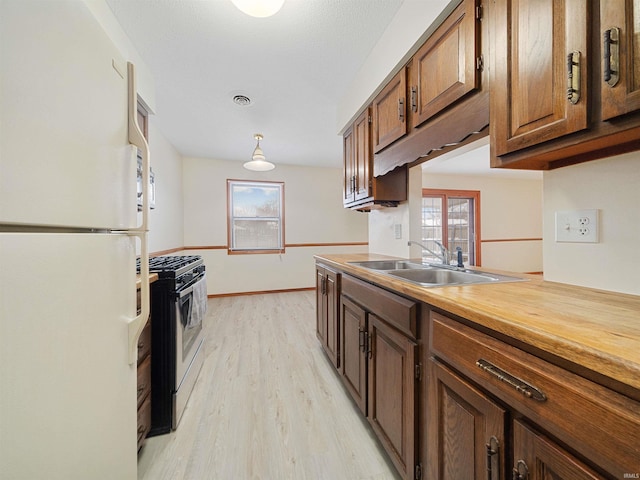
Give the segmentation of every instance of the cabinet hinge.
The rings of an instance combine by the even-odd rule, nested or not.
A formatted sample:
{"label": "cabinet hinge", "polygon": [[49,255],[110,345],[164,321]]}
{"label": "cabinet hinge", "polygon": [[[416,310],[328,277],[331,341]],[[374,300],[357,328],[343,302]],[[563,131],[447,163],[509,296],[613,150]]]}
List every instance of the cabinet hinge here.
{"label": "cabinet hinge", "polygon": [[370,124],[372,123],[372,119],[371,115],[368,115],[368,123]]}
{"label": "cabinet hinge", "polygon": [[476,68],[478,71],[482,71],[484,66],[484,62],[483,55],[481,55],[476,58]]}
{"label": "cabinet hinge", "polygon": [[419,463],[415,465],[414,479],[417,480],[421,480],[422,478],[422,467],[420,463]]}
{"label": "cabinet hinge", "polygon": [[477,20],[481,20],[483,17],[483,9],[482,5],[478,5],[476,8],[476,18]]}
{"label": "cabinet hinge", "polygon": [[416,381],[421,381],[421,377],[422,377],[421,373],[422,373],[421,363],[419,363],[415,365],[415,377]]}

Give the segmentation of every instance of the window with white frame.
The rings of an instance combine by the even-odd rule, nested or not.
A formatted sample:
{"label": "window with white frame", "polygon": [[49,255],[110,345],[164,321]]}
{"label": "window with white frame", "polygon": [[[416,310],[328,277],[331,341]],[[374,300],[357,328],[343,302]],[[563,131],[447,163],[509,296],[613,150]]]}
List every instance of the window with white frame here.
{"label": "window with white frame", "polygon": [[227,180],[228,206],[228,253],[284,253],[284,182],[249,181],[243,180]]}

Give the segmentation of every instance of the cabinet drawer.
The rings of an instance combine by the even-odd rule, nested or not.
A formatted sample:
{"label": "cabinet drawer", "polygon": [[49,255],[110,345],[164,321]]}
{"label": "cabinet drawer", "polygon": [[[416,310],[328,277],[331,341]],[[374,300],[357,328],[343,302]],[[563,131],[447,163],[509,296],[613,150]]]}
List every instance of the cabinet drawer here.
{"label": "cabinet drawer", "polygon": [[342,283],[342,289],[341,294],[350,298],[365,308],[365,310],[373,312],[378,316],[396,328],[415,339],[418,335],[417,328],[417,316],[418,304],[415,302],[394,294],[383,289],[343,274]]}
{"label": "cabinet drawer", "polygon": [[137,346],[138,352],[138,358],[137,360],[139,364],[149,353],[151,348],[151,323],[152,322],[148,321],[144,328],[139,337]]}
{"label": "cabinet drawer", "polygon": [[139,449],[147,435],[151,427],[151,400],[148,396],[143,403],[139,408],[137,414],[137,439],[138,449]]}
{"label": "cabinet drawer", "polygon": [[151,387],[151,357],[147,356],[138,366],[137,371],[137,404],[139,409],[142,402],[148,395],[150,391]]}
{"label": "cabinet drawer", "polygon": [[442,315],[431,312],[430,353],[444,361],[480,385],[507,404],[571,447],[578,453],[606,470],[617,478],[623,478],[624,473],[637,472],[640,456],[640,404],[626,397],[498,340]]}

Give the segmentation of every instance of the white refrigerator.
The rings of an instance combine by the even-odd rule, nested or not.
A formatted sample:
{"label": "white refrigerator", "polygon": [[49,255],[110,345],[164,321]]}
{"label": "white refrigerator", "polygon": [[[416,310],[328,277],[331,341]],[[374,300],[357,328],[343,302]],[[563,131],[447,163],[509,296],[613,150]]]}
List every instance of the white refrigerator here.
{"label": "white refrigerator", "polygon": [[[0,477],[4,480],[108,480],[128,480],[137,478],[136,346],[138,337],[148,315],[148,274],[147,235],[149,150],[136,122],[135,68],[124,59],[83,0],[0,0]],[[138,214],[136,184],[137,148],[143,153],[143,212]],[[142,312],[137,315],[135,256],[142,256]]]}

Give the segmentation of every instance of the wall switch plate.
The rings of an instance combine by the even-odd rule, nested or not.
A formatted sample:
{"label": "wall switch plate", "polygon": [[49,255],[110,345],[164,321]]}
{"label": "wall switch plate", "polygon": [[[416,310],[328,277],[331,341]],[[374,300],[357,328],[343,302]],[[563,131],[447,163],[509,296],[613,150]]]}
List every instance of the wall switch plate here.
{"label": "wall switch plate", "polygon": [[394,224],[395,239],[402,239],[402,224]]}
{"label": "wall switch plate", "polygon": [[598,243],[598,209],[590,210],[558,211],[555,215],[555,220],[556,242]]}

